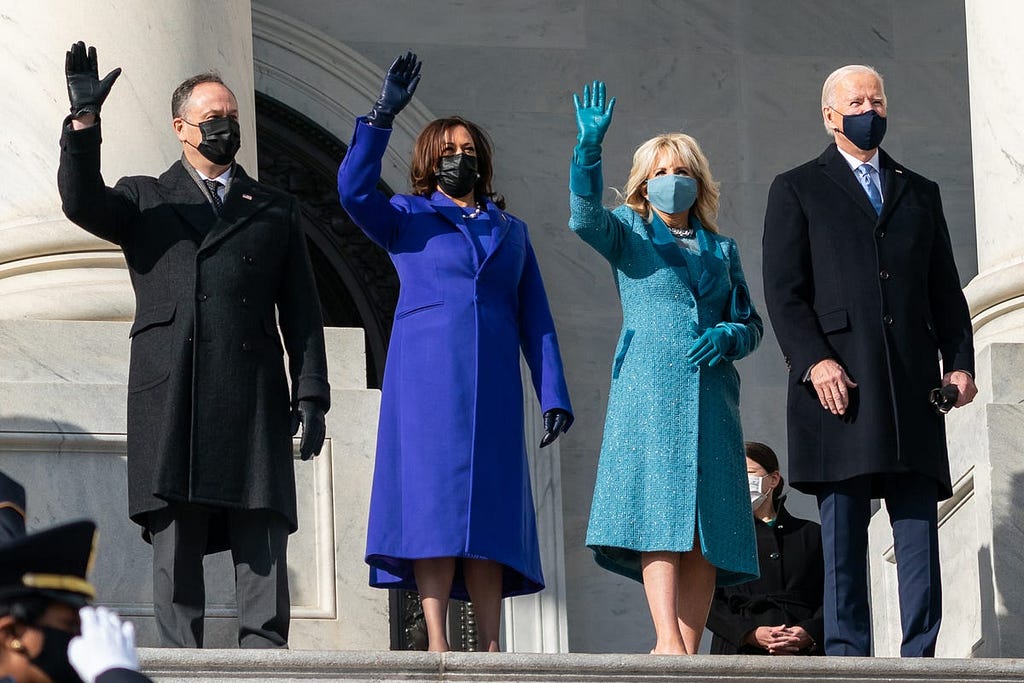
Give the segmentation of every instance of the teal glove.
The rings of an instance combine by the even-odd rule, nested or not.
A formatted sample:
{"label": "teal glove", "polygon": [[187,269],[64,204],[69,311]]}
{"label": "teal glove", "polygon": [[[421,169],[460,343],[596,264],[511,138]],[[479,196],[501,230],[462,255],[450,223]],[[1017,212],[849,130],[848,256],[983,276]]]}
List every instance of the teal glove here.
{"label": "teal glove", "polygon": [[584,85],[582,105],[578,94],[573,94],[578,132],[577,143],[574,152],[574,161],[581,166],[589,166],[599,162],[601,155],[601,144],[611,122],[615,100],[613,96],[605,108],[605,82],[594,80],[591,86]]}
{"label": "teal glove", "polygon": [[706,330],[696,341],[687,352],[687,359],[696,366],[706,362],[709,367],[713,367],[724,360],[734,351],[735,341],[735,336],[732,330],[727,326],[716,326]]}

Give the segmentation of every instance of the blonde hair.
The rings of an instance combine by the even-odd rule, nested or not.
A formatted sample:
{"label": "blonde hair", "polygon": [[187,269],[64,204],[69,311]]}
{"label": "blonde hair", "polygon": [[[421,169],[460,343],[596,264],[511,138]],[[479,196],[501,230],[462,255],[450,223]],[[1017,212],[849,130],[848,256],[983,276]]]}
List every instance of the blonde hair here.
{"label": "blonde hair", "polygon": [[[835,70],[825,80],[822,88],[821,103],[822,111],[825,107],[835,109],[835,91],[838,84],[848,76],[856,74],[868,74],[877,78],[882,94],[883,103],[887,100],[884,90],[884,80],[881,74],[871,66],[863,65],[846,65]],[[822,121],[829,137],[833,137],[834,133],[828,123]]]}
{"label": "blonde hair", "polygon": [[647,221],[651,220],[652,208],[644,194],[645,185],[659,155],[662,151],[671,151],[682,161],[698,184],[697,196],[692,210],[706,230],[718,233],[716,221],[719,207],[720,190],[719,183],[714,180],[706,157],[693,137],[682,133],[664,133],[644,142],[634,153],[632,167],[627,180],[624,195],[624,203]]}

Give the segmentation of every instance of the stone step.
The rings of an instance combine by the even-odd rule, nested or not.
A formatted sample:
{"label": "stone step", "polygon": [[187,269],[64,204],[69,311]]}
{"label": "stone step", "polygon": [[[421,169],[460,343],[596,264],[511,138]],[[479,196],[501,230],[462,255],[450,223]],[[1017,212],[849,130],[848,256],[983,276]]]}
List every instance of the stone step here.
{"label": "stone step", "polygon": [[555,683],[594,681],[605,683],[692,681],[723,683],[746,682],[769,683],[776,681],[821,681],[831,683],[973,682],[1004,683],[1024,681],[1024,659],[933,659],[789,657],[777,658],[730,656],[660,657],[632,654],[509,654],[346,651],[198,650],[144,649],[139,651],[143,670],[159,683],[200,683],[229,680],[235,683],[321,681],[343,681],[353,683],[390,683],[417,681],[457,681]]}

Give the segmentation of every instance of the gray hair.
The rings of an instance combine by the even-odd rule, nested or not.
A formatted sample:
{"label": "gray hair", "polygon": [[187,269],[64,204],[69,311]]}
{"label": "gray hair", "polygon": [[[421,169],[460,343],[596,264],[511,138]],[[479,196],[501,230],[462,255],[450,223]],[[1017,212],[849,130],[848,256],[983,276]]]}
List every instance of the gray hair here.
{"label": "gray hair", "polygon": [[[835,108],[835,90],[838,84],[847,77],[854,74],[868,74],[877,78],[882,91],[883,100],[887,99],[884,92],[884,80],[881,74],[871,66],[863,65],[846,65],[835,70],[825,80],[822,88],[821,103],[821,108]],[[828,124],[822,122],[830,139],[834,134]]]}

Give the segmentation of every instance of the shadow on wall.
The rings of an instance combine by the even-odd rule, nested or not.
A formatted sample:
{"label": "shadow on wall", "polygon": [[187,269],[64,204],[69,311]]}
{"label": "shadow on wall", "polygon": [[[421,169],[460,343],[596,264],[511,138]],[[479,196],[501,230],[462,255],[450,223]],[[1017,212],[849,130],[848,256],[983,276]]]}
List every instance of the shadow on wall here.
{"label": "shadow on wall", "polygon": [[[1010,657],[1015,658],[1024,657],[1024,585],[1021,581],[1021,572],[1024,567],[1024,519],[1020,516],[1024,507],[1024,471],[1013,475],[1009,484],[1010,499],[1008,505],[993,504],[993,536],[992,551],[986,554],[983,547],[980,562],[981,576],[991,578],[992,585],[987,585],[983,577],[982,584],[982,596],[983,634],[986,639],[997,639],[995,643],[986,643],[985,651],[987,656]],[[991,572],[986,572],[986,564],[991,564]],[[986,617],[991,621],[995,624],[986,623]]]}

